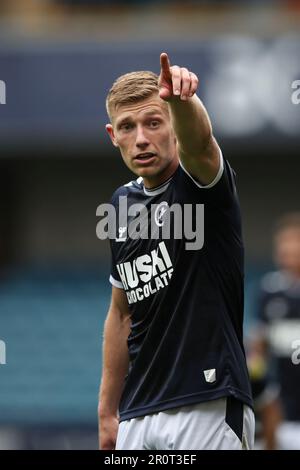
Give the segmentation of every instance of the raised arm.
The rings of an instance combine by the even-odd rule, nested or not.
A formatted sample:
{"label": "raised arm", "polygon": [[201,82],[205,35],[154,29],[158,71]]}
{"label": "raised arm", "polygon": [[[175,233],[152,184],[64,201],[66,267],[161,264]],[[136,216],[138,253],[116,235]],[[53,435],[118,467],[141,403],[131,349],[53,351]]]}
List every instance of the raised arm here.
{"label": "raised arm", "polygon": [[168,102],[173,125],[177,139],[179,157],[185,169],[198,180],[200,184],[206,185],[211,183],[217,175],[220,167],[220,150],[213,136],[211,123],[207,112],[202,102],[196,94],[198,83],[198,78],[194,73],[183,67],[175,66],[170,66],[168,55],[163,52],[160,57],[161,69],[159,80],[160,98]]}
{"label": "raised arm", "polygon": [[124,384],[124,380],[128,371],[129,361],[127,342],[131,323],[127,299],[123,290],[112,286],[112,298],[104,329],[103,356],[103,366],[102,377],[99,396],[98,417],[99,421],[99,448],[102,450],[114,450],[116,441],[119,423],[118,414],[119,403]]}

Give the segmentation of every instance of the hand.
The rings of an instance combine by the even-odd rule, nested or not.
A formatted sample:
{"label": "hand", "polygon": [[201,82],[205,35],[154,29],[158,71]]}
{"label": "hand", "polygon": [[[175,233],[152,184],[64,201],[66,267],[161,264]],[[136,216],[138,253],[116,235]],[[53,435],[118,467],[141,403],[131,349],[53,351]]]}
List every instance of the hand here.
{"label": "hand", "polygon": [[116,443],[119,424],[118,418],[114,416],[107,417],[101,417],[99,420],[99,450],[114,450]]}
{"label": "hand", "polygon": [[170,101],[174,97],[180,97],[180,99],[184,101],[193,96],[197,90],[198,84],[198,77],[194,73],[189,71],[187,68],[176,66],[170,66],[169,59],[167,53],[162,53],[160,56],[160,61],[161,69],[158,83],[159,87],[159,94],[160,98],[166,101]]}

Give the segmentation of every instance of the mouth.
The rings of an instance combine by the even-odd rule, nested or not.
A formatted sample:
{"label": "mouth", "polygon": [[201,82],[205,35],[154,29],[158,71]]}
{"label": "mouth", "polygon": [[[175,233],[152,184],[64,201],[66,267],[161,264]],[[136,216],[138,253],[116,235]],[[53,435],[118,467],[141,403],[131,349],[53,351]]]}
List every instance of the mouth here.
{"label": "mouth", "polygon": [[144,164],[150,163],[156,156],[156,154],[152,152],[144,152],[139,154],[134,157],[134,161],[137,162]]}

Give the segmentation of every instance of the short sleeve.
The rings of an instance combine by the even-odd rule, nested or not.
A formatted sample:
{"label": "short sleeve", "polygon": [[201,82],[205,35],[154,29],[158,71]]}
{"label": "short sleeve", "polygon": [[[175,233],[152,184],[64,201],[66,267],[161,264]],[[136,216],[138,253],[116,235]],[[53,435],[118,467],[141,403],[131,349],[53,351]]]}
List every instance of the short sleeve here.
{"label": "short sleeve", "polygon": [[110,245],[111,249],[111,267],[109,280],[111,284],[115,287],[123,289],[123,285],[118,271],[114,255],[114,246],[112,242],[111,243]]}
{"label": "short sleeve", "polygon": [[228,208],[238,201],[238,197],[236,187],[236,176],[228,161],[223,156],[220,149],[220,159],[218,172],[213,181],[207,185],[201,185],[183,166],[180,162],[181,176],[183,184],[186,188],[189,187],[189,191],[193,200],[200,200],[204,203],[214,204],[219,207]]}
{"label": "short sleeve", "polygon": [[217,174],[212,182],[206,185],[203,185],[198,182],[185,168],[181,161],[180,160],[180,165],[183,170],[187,175],[194,183],[198,188],[203,189],[209,189],[215,186],[221,178],[224,170],[224,160],[221,149],[219,149],[220,153],[219,154],[219,168]]}

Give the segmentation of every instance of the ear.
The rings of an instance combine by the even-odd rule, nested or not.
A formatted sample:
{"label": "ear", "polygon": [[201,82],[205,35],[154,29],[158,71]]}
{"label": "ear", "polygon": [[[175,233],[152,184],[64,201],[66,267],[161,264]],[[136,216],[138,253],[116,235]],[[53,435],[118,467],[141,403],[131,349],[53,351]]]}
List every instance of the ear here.
{"label": "ear", "polygon": [[119,146],[115,137],[115,136],[112,124],[106,124],[106,131],[107,131],[114,146],[117,147]]}

